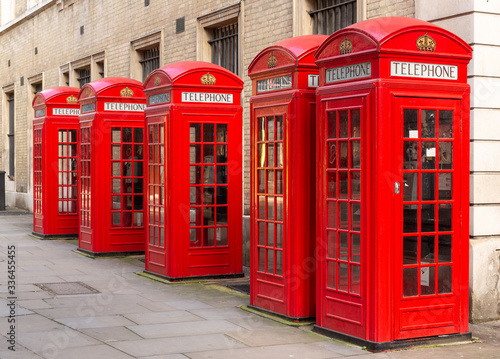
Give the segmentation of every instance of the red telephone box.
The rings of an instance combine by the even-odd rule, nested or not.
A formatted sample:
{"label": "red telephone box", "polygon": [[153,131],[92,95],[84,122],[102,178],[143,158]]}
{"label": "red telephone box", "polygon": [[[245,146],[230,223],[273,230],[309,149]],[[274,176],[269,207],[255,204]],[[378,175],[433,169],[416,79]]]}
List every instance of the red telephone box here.
{"label": "red telephone box", "polygon": [[213,276],[242,276],[242,109],[239,98],[244,84],[239,77],[219,66],[204,62],[186,61],[171,64],[152,72],[143,84],[148,99],[146,111],[146,156],[148,163],[146,178],[147,183],[146,240],[146,271],[172,279]]}
{"label": "red telephone box", "polygon": [[363,343],[373,350],[396,347],[407,339],[428,338],[471,338],[468,332],[469,134],[470,90],[467,84],[467,65],[471,58],[471,47],[455,35],[439,27],[420,20],[394,17],[369,20],[352,25],[331,35],[319,48],[315,55],[320,71],[320,86],[318,90],[318,228],[318,295],[317,330],[336,335],[340,334]]}
{"label": "red telephone box", "polygon": [[96,255],[108,253],[139,252],[144,251],[144,121],[145,97],[141,83],[132,79],[111,77],[94,81],[83,86],[79,94],[79,102],[81,106],[79,139],[80,151],[78,170],[79,178],[79,197],[80,219],[79,249]]}
{"label": "red telephone box", "polygon": [[62,236],[77,236],[78,231],[77,198],[77,138],[79,107],[77,99],[79,89],[70,87],[56,87],[39,92],[34,98],[32,103],[35,113],[33,124],[33,234],[43,237]]}
{"label": "red telephone box", "polygon": [[250,302],[252,306],[296,320],[315,317],[315,264],[314,259],[315,235],[315,157],[316,88],[318,84],[318,68],[314,62],[314,53],[327,36],[321,35],[310,35],[287,39],[265,49],[258,54],[249,66],[249,74],[253,84],[251,104],[251,281]]}

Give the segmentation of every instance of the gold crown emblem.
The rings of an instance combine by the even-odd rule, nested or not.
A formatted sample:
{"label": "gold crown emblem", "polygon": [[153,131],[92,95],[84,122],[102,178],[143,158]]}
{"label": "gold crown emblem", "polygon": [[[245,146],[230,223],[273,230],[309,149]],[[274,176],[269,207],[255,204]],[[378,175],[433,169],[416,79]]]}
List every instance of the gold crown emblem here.
{"label": "gold crown emblem", "polygon": [[133,95],[133,91],[129,88],[127,87],[123,89],[120,92],[121,96],[124,97],[132,97]]}
{"label": "gold crown emblem", "polygon": [[78,102],[77,97],[73,96],[75,95],[70,95],[72,96],[67,97],[67,103],[70,104],[76,103]]}
{"label": "gold crown emblem", "polygon": [[154,84],[155,86],[159,86],[161,84],[161,80],[159,76],[157,76],[156,78],[155,76]]}
{"label": "gold crown emblem", "polygon": [[277,57],[273,54],[271,54],[268,59],[267,62],[268,69],[269,68],[273,68],[277,66]]}
{"label": "gold crown emblem", "polygon": [[87,87],[84,92],[84,97],[89,97],[89,90]]}
{"label": "gold crown emblem", "polygon": [[351,40],[349,40],[346,36],[341,42],[339,46],[339,54],[343,55],[344,54],[348,54],[352,52],[353,45]]}
{"label": "gold crown emblem", "polygon": [[38,104],[39,104],[43,101],[42,100],[41,96],[38,96],[37,103]]}
{"label": "gold crown emblem", "polygon": [[418,50],[423,51],[429,51],[433,52],[435,50],[436,44],[435,40],[430,36],[425,33],[425,35],[421,36],[417,39],[416,43]]}
{"label": "gold crown emblem", "polygon": [[207,74],[203,75],[201,78],[201,83],[204,85],[215,85],[216,81],[216,80],[215,76],[212,75],[207,72]]}

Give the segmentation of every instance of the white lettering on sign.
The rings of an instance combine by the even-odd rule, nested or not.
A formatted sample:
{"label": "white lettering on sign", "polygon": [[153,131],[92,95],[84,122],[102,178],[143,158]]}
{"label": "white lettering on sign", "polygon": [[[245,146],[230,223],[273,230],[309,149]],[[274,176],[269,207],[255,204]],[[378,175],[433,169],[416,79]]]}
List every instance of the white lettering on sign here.
{"label": "white lettering on sign", "polygon": [[149,105],[154,105],[159,104],[166,103],[170,102],[170,93],[163,93],[161,94],[151,95],[149,98]]}
{"label": "white lettering on sign", "polygon": [[56,116],[78,116],[80,113],[80,109],[74,108],[53,108],[53,115]]}
{"label": "white lettering on sign", "polygon": [[215,93],[190,92],[182,92],[182,102],[189,102],[212,103],[233,103],[233,94]]}
{"label": "white lettering on sign", "polygon": [[391,76],[409,77],[416,78],[430,78],[452,80],[458,80],[458,67],[454,65],[419,63],[409,62],[391,61]]}
{"label": "white lettering on sign", "polygon": [[325,82],[328,83],[340,81],[357,79],[362,78],[371,77],[371,62],[367,62],[356,64],[343,66],[334,68],[326,69],[325,74]]}
{"label": "white lettering on sign", "polygon": [[146,106],[146,104],[136,103],[115,103],[105,102],[104,110],[107,111],[114,111],[135,112],[141,112],[145,110]]}
{"label": "white lettering on sign", "polygon": [[308,87],[318,87],[319,85],[319,75],[315,74],[308,74]]}
{"label": "white lettering on sign", "polygon": [[285,75],[283,76],[275,77],[257,81],[257,93],[283,89],[290,88],[292,87],[292,75]]}
{"label": "white lettering on sign", "polygon": [[41,110],[36,110],[35,113],[35,117],[38,117],[45,116],[46,112],[46,110],[44,109],[39,109]]}

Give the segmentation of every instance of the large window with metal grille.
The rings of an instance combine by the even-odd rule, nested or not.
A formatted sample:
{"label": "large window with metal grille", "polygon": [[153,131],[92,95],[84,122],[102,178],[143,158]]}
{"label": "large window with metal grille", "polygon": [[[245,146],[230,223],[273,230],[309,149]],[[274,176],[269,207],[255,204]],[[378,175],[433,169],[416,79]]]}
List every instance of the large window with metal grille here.
{"label": "large window with metal grille", "polygon": [[14,134],[15,130],[15,118],[14,113],[15,115],[14,98],[14,93],[8,93],[7,96],[8,107],[9,123],[9,131],[8,135],[9,145],[9,169],[8,176],[13,178],[15,173],[15,138]]}
{"label": "large window with metal grille", "polygon": [[139,61],[141,65],[142,71],[142,81],[144,82],[149,74],[160,67],[160,55],[159,46],[157,46],[152,48],[148,49],[142,51],[142,59]]}
{"label": "large window with metal grille", "polygon": [[86,68],[77,70],[78,71],[78,75],[77,79],[80,88],[91,81],[91,73],[90,68]]}
{"label": "large window with metal grille", "polygon": [[357,22],[357,0],[314,0],[314,10],[308,11],[313,21],[313,30],[314,34],[320,34],[329,35],[338,30],[353,24]]}
{"label": "large window with metal grille", "polygon": [[213,29],[213,38],[208,41],[211,47],[212,59],[212,63],[219,65],[238,75],[238,22],[231,24],[222,26]]}

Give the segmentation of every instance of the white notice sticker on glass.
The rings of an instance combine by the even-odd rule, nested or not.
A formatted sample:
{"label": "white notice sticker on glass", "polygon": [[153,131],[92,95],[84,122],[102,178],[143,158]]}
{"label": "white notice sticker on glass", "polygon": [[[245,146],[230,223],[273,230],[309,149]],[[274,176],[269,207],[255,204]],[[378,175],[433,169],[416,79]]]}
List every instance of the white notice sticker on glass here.
{"label": "white notice sticker on glass", "polygon": [[418,130],[410,130],[409,133],[409,138],[417,138],[419,137]]}
{"label": "white notice sticker on glass", "polygon": [[436,149],[434,148],[427,148],[426,151],[426,157],[435,157],[436,155]]}
{"label": "white notice sticker on glass", "polygon": [[423,267],[420,269],[421,273],[421,286],[429,286],[429,267]]}

